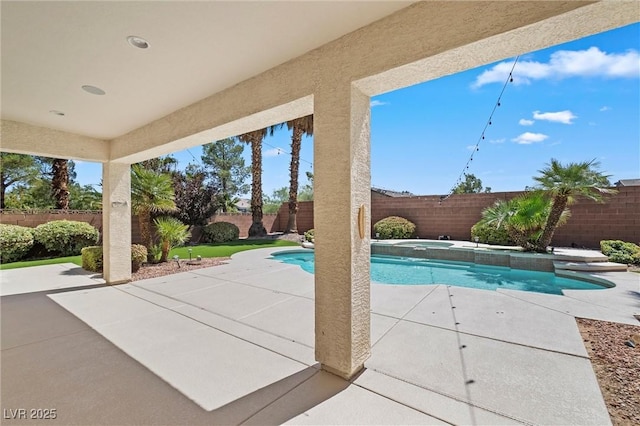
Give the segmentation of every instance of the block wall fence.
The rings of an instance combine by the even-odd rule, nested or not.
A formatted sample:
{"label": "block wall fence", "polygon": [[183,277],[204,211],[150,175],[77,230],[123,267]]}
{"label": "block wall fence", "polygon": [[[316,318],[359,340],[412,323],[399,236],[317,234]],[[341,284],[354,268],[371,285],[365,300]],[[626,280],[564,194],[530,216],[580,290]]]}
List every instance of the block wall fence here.
{"label": "block wall fence", "polygon": [[[441,235],[447,235],[456,240],[470,240],[470,227],[480,219],[482,210],[499,199],[509,200],[522,192],[500,192],[484,194],[455,194],[440,204],[440,196],[389,197],[373,192],[371,200],[372,224],[385,217],[394,215],[404,217],[416,224],[416,234],[421,238],[436,239]],[[575,246],[579,247],[598,248],[602,239],[618,239],[631,242],[640,243],[640,186],[618,188],[618,193],[607,197],[607,203],[601,204],[583,199],[571,206],[571,216],[568,223],[557,229],[551,245],[563,247]],[[102,212],[75,211],[25,212],[6,210],[0,213],[0,223],[4,223],[32,227],[53,220],[67,219],[87,222],[102,231]],[[246,237],[252,220],[250,213],[221,213],[211,217],[211,222],[227,221],[239,226],[241,237]],[[288,219],[288,204],[283,204],[277,214],[265,214],[262,220],[268,232],[281,232],[285,230]],[[299,234],[313,228],[313,202],[300,202],[297,218]],[[140,237],[137,216],[132,218],[132,242],[140,242]],[[201,234],[200,228],[194,228],[192,241],[197,242]]]}

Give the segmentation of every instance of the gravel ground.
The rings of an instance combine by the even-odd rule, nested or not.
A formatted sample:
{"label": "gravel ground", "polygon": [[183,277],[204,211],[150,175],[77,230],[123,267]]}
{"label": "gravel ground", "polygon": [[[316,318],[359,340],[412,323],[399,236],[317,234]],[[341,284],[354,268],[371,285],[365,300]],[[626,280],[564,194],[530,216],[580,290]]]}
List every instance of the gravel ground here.
{"label": "gravel ground", "polygon": [[[613,425],[640,425],[640,326],[636,326],[588,319],[577,319],[578,325],[588,352],[612,421]],[[635,341],[635,348],[627,346],[626,341]]]}
{"label": "gravel ground", "polygon": [[215,266],[223,264],[231,258],[226,257],[219,258],[204,258],[196,264],[188,264],[188,260],[180,260],[180,266],[174,261],[156,264],[144,265],[136,272],[132,274],[132,281],[136,281],[168,275],[198,269]]}

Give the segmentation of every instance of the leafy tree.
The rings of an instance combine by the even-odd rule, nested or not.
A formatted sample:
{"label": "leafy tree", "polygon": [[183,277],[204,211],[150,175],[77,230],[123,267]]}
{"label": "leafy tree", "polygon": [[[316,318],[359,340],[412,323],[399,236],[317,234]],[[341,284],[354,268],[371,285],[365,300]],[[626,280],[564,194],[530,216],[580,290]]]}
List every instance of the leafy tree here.
{"label": "leafy tree", "polygon": [[148,170],[154,171],[159,174],[170,174],[176,171],[178,163],[177,159],[171,155],[166,155],[168,156],[154,158],[142,161],[143,162],[138,163],[140,166]]}
{"label": "leafy tree", "polygon": [[454,189],[453,193],[457,194],[470,193],[490,193],[492,188],[488,187],[483,189],[483,185],[481,180],[474,175],[465,173],[465,180],[457,185]]}
{"label": "leafy tree", "polygon": [[297,220],[296,222],[298,207],[298,190],[299,168],[302,135],[313,135],[313,115],[308,115],[303,117],[297,118],[286,123],[289,130],[292,130],[291,149],[290,176],[289,199],[289,211],[288,222],[286,232],[292,232],[297,233]]}
{"label": "leafy tree", "polygon": [[17,185],[30,186],[36,179],[39,172],[38,166],[33,156],[2,152],[0,155],[0,208],[5,209],[5,198],[7,190],[13,185]]}
{"label": "leafy tree", "polygon": [[206,183],[206,173],[204,169],[195,165],[190,164],[186,169],[184,173],[180,172],[175,172],[172,177],[175,194],[175,202],[178,210],[172,215],[188,225],[206,225],[210,217],[214,214],[218,207],[217,189],[212,182]]}
{"label": "leafy tree", "polygon": [[584,197],[597,202],[603,202],[603,194],[611,194],[617,192],[610,188],[609,176],[601,173],[598,169],[600,164],[594,160],[562,165],[557,159],[552,159],[546,167],[539,171],[540,175],[533,178],[538,182],[538,188],[549,195],[553,201],[550,213],[535,249],[539,252],[546,252],[555,231],[567,206],[573,204],[577,197]]}
{"label": "leafy tree", "polygon": [[245,182],[251,172],[251,166],[245,166],[245,162],[242,156],[244,150],[244,146],[234,138],[227,138],[204,145],[203,146],[202,162],[207,168],[207,175],[211,179],[213,186],[217,187],[220,191],[218,195],[219,203],[223,212],[234,211],[237,200],[237,195],[247,193],[250,187]]}
{"label": "leafy tree", "polygon": [[94,189],[92,185],[86,185],[82,186],[77,183],[73,183],[69,186],[70,198],[69,208],[75,210],[102,210],[102,193]]}
{"label": "leafy tree", "polygon": [[281,188],[280,188],[273,191],[271,196],[265,196],[263,206],[263,212],[268,214],[277,213],[281,205],[285,203],[289,198],[289,190],[286,186]]}
{"label": "leafy tree", "polygon": [[132,208],[134,214],[138,215],[141,236],[143,244],[148,249],[152,247],[151,228],[151,215],[155,213],[175,211],[176,205],[174,201],[175,195],[171,178],[168,174],[159,174],[151,170],[146,169],[137,164],[132,166],[131,186]]}
{"label": "leafy tree", "polygon": [[160,240],[161,252],[160,262],[166,262],[170,251],[173,247],[185,243],[190,237],[190,233],[188,225],[183,224],[181,221],[173,217],[159,217],[154,220],[154,224],[156,225],[156,232]]}

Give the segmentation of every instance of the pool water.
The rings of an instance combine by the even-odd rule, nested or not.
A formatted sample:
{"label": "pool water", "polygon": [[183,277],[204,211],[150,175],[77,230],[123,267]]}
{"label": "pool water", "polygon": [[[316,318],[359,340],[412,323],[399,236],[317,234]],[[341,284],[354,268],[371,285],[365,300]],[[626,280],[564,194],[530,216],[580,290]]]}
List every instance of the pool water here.
{"label": "pool water", "polygon": [[[556,276],[555,273],[514,269],[463,262],[441,261],[391,256],[371,255],[371,280],[376,283],[402,285],[420,285],[441,284],[490,290],[507,289],[562,295],[562,289],[579,289],[592,290],[605,289],[603,286],[583,281]],[[299,266],[304,270],[310,273],[314,273],[314,253],[309,251],[288,251],[272,254],[273,258],[282,262]]]}

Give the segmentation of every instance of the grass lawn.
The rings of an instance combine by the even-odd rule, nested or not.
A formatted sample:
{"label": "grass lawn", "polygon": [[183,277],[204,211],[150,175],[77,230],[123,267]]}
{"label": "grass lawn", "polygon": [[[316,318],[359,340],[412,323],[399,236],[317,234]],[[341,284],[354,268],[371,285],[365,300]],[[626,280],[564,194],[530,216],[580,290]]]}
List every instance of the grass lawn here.
{"label": "grass lawn", "polygon": [[204,258],[221,257],[228,257],[238,252],[254,249],[263,248],[293,246],[298,246],[297,243],[285,240],[279,240],[269,239],[267,240],[237,240],[232,242],[212,244],[207,244],[185,247],[179,247],[171,250],[169,257],[170,258],[177,254],[181,259],[189,259],[189,250],[191,248],[192,258],[196,258],[199,255]]}
{"label": "grass lawn", "polygon": [[[267,240],[239,240],[231,242],[214,244],[205,244],[187,247],[180,247],[173,249],[170,253],[170,258],[177,254],[182,259],[189,259],[189,254],[188,249],[192,249],[192,258],[196,258],[199,255],[204,258],[221,257],[228,257],[235,253],[252,249],[273,247],[296,246],[299,244],[285,240],[277,240],[269,239]],[[73,263],[79,266],[82,266],[81,255],[74,256],[46,259],[15,262],[4,264],[0,264],[0,270],[6,270],[27,267],[63,263]]]}
{"label": "grass lawn", "polygon": [[62,263],[73,263],[79,266],[82,266],[81,255],[72,256],[56,258],[22,261],[3,264],[0,264],[0,270],[6,270],[26,267],[46,265]]}

